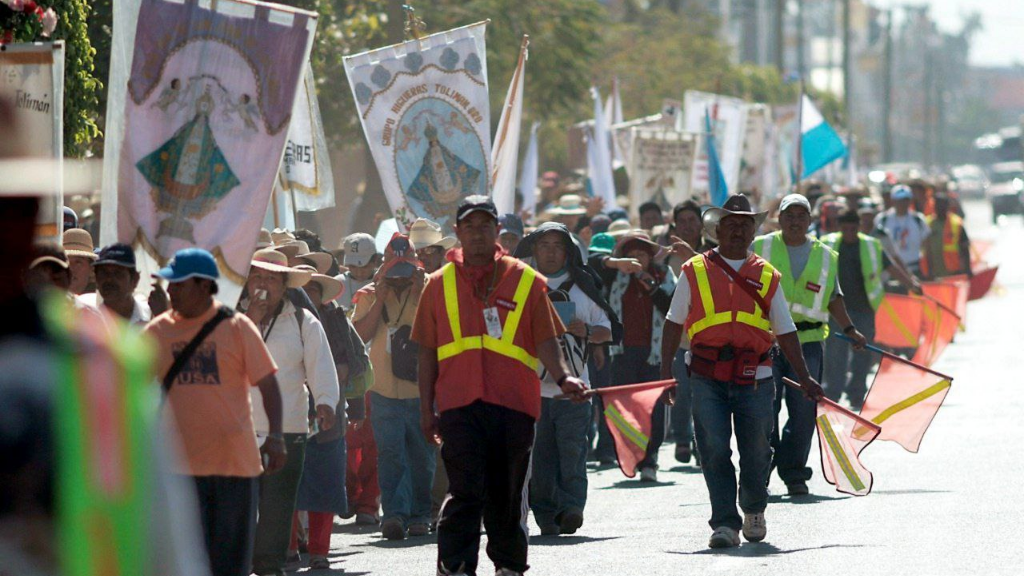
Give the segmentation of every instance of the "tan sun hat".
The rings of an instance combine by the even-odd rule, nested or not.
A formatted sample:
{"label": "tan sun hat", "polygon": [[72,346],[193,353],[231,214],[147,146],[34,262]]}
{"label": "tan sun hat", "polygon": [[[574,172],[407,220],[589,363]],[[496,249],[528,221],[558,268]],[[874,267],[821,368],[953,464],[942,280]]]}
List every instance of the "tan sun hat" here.
{"label": "tan sun hat", "polygon": [[[307,244],[299,241],[300,247],[299,251],[293,256],[313,266],[318,274],[326,274],[334,260],[330,253],[310,251]],[[305,246],[305,250],[301,249]]]}
{"label": "tan sun hat", "polygon": [[293,233],[285,229],[279,228],[275,228],[271,233],[272,240],[275,245],[282,245],[287,243],[296,239]]}
{"label": "tan sun hat", "polygon": [[634,231],[631,224],[627,219],[620,219],[612,222],[607,229],[606,233],[614,237],[618,237]]}
{"label": "tan sun hat", "polygon": [[575,194],[566,194],[559,198],[557,206],[550,208],[547,212],[552,215],[557,216],[565,215],[569,216],[586,214],[586,209],[582,204],[582,196]]}
{"label": "tan sun hat", "polygon": [[432,221],[423,218],[419,218],[413,223],[409,229],[409,239],[416,251],[428,247],[437,246],[445,250],[452,248],[457,242],[456,238],[450,236],[446,237],[443,234],[440,225]]}
{"label": "tan sun hat", "polygon": [[317,273],[312,266],[303,264],[295,267],[298,270],[306,271],[311,273],[310,283],[316,283],[321,287],[322,299],[321,304],[326,304],[338,298],[344,290],[344,284],[336,278],[328,275]]}
{"label": "tan sun hat", "polygon": [[95,254],[93,240],[89,232],[83,229],[73,228],[63,232],[62,243],[65,253],[68,257],[83,257],[91,260],[95,260],[99,257]]}
{"label": "tan sun hat", "polygon": [[275,249],[266,248],[256,251],[252,258],[251,266],[272,272],[283,273],[287,275],[286,284],[287,288],[297,288],[306,284],[310,279],[312,275],[309,271],[300,270],[288,266],[287,256]]}
{"label": "tan sun hat", "polygon": [[300,254],[308,253],[309,251],[308,245],[303,241],[295,240],[291,240],[283,243],[277,243],[274,247],[274,249],[284,254],[289,258],[293,258]]}
{"label": "tan sun hat", "polygon": [[269,247],[273,245],[273,240],[271,234],[271,232],[266,229],[261,229],[259,233],[258,238],[256,245],[256,249],[261,249]]}

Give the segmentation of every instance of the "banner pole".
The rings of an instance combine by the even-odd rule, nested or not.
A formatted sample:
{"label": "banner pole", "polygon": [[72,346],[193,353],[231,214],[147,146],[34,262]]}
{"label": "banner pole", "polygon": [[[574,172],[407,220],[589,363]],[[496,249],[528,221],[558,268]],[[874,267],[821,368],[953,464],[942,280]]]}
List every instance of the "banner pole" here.
{"label": "banner pole", "polygon": [[[659,388],[659,387],[666,388],[678,384],[675,379],[655,381],[640,383],[591,389],[584,391],[583,395],[588,397],[632,390],[641,390]],[[568,399],[570,396],[563,394],[554,396],[555,399]]]}

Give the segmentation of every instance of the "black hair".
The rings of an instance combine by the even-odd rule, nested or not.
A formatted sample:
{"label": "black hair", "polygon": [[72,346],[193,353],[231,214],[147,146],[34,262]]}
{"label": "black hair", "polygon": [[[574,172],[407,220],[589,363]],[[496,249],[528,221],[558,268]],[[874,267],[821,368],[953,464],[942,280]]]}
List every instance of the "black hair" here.
{"label": "black hair", "polygon": [[304,241],[311,252],[319,252],[323,251],[321,237],[317,234],[310,230],[302,228],[294,231],[295,240]]}
{"label": "black hair", "polygon": [[860,223],[860,217],[858,211],[852,208],[847,207],[842,210],[838,215],[837,222],[842,223]]}
{"label": "black hair", "polygon": [[652,201],[642,203],[639,207],[638,212],[639,215],[643,215],[645,212],[652,211],[657,211],[660,215],[662,212],[661,207],[657,203]]}
{"label": "black hair", "polygon": [[701,209],[699,204],[693,200],[686,200],[675,205],[672,210],[672,218],[673,224],[677,218],[679,214],[685,211],[693,211],[700,221],[702,214]]}

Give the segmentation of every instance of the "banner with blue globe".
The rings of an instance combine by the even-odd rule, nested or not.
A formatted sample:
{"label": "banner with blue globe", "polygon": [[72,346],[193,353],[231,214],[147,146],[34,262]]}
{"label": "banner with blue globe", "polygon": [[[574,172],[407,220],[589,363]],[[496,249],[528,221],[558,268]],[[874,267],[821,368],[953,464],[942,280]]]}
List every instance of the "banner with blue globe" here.
{"label": "banner with blue globe", "polygon": [[464,196],[489,193],[491,147],[484,22],[344,58],[344,65],[356,101],[360,119],[392,212],[401,225],[407,227],[418,217],[432,219],[450,231],[456,207]]}

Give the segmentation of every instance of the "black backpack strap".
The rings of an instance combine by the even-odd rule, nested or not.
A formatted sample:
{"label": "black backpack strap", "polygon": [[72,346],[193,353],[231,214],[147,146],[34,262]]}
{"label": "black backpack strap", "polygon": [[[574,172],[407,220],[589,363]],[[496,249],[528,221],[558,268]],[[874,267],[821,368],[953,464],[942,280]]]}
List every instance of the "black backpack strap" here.
{"label": "black backpack strap", "polygon": [[218,309],[214,316],[204,324],[196,335],[184,348],[175,359],[172,365],[164,377],[162,383],[162,389],[165,396],[169,393],[174,381],[186,364],[191,358],[202,343],[222,321],[234,316],[234,311],[226,306],[221,305]]}

